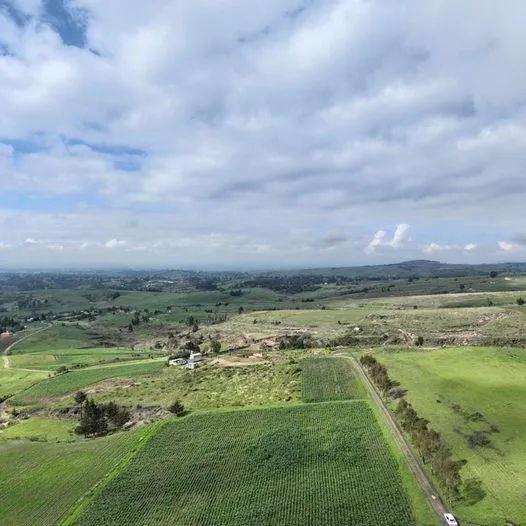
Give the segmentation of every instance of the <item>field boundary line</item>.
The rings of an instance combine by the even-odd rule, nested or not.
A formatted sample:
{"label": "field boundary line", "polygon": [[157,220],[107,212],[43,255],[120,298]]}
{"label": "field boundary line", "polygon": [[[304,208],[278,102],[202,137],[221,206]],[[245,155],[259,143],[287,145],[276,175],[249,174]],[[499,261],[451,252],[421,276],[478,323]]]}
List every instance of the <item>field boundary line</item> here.
{"label": "field boundary line", "polygon": [[448,508],[444,504],[430,479],[423,469],[415,456],[406,439],[393,418],[380,396],[377,390],[355,357],[347,357],[352,363],[370,394],[373,401],[379,409],[383,417],[384,422],[391,433],[414,477],[423,492],[430,507],[434,511],[442,522],[444,513],[448,512]]}
{"label": "field boundary line", "polygon": [[59,526],[73,526],[82,515],[92,501],[108,484],[126,468],[135,457],[168,421],[164,420],[153,424],[151,428],[138,440],[138,444],[129,452],[114,466],[110,470],[106,475],[92,486],[85,494],[78,499],[67,516],[59,522]]}

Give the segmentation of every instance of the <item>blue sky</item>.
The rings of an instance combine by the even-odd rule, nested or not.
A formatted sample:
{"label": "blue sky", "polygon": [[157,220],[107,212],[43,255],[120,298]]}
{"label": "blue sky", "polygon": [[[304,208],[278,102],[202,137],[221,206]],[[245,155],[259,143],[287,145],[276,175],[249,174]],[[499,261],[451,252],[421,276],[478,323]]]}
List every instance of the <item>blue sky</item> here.
{"label": "blue sky", "polygon": [[525,199],[526,189],[526,70],[523,65],[525,2],[518,0],[497,4],[492,0],[437,1],[331,0],[223,0],[156,0],[0,0],[0,266],[14,267],[115,265],[219,268],[294,267],[370,264],[424,258],[455,262],[521,261],[526,254]]}

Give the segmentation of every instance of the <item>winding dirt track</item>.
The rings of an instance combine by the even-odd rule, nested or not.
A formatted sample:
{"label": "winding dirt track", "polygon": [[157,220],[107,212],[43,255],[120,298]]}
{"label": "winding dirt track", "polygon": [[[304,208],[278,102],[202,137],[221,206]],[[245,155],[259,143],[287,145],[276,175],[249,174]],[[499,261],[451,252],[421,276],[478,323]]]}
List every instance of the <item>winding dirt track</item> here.
{"label": "winding dirt track", "polygon": [[[2,338],[0,341],[0,353],[2,353],[3,361],[3,365],[5,369],[11,369],[10,365],[8,353],[17,345],[24,340],[29,337],[39,333],[52,327],[52,324],[47,326],[26,334],[21,338],[14,341],[12,336]],[[4,419],[8,417],[8,413],[6,412],[5,401],[0,403],[0,418]],[[18,370],[31,371],[35,371],[40,372],[40,371],[28,369],[17,369]]]}
{"label": "winding dirt track", "polygon": [[346,357],[351,360],[352,364],[368,390],[373,400],[382,413],[385,423],[391,432],[415,478],[422,490],[430,506],[442,523],[444,519],[444,513],[448,512],[447,508],[441,500],[431,481],[420,465],[406,441],[406,440],[384,403],[377,390],[368,377],[357,359]]}

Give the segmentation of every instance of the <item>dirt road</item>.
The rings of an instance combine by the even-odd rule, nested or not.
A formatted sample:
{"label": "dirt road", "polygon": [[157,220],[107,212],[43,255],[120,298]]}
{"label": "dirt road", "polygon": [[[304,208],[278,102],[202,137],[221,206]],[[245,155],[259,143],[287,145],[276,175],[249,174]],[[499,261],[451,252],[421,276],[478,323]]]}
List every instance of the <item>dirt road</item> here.
{"label": "dirt road", "polygon": [[444,521],[444,513],[448,512],[448,508],[444,505],[429,478],[423,470],[408,445],[405,438],[392,417],[375,387],[369,379],[358,360],[354,358],[349,358],[352,362],[355,369],[367,388],[373,400],[381,411],[385,423],[391,432],[414,476],[425,495],[430,506],[442,522]]}
{"label": "dirt road", "polygon": [[[12,336],[4,338],[0,342],[0,353],[2,353],[3,365],[5,369],[10,369],[10,363],[8,354],[14,347],[27,338],[50,328],[52,324],[24,335],[23,337],[14,341]],[[0,419],[6,420],[9,416],[6,409],[5,401],[0,402]],[[30,369],[18,369],[16,370],[34,371]],[[38,370],[34,370],[37,372],[42,372]]]}

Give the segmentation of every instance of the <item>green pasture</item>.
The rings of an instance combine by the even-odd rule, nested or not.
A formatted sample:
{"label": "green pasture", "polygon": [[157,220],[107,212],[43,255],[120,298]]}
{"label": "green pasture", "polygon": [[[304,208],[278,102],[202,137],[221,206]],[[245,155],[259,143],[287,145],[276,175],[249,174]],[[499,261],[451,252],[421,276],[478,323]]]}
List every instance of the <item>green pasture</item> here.
{"label": "green pasture", "polygon": [[[463,480],[474,479],[480,482],[485,497],[471,506],[462,501],[453,505],[454,510],[464,522],[470,520],[477,524],[490,526],[510,521],[516,524],[526,523],[526,507],[524,503],[524,490],[526,486],[526,415],[524,408],[526,397],[526,351],[522,349],[496,348],[471,348],[467,347],[418,352],[396,352],[379,354],[378,359],[387,366],[390,376],[408,389],[407,397],[420,415],[430,421],[430,426],[440,432],[451,447],[456,458],[467,459],[467,464],[462,470]],[[474,431],[483,432],[490,441],[488,445],[471,447],[468,442],[469,437]]]}

